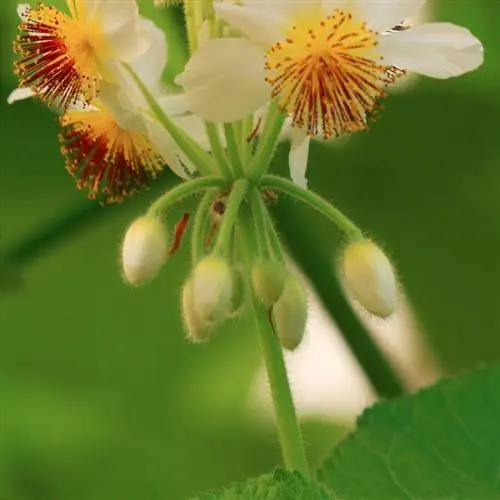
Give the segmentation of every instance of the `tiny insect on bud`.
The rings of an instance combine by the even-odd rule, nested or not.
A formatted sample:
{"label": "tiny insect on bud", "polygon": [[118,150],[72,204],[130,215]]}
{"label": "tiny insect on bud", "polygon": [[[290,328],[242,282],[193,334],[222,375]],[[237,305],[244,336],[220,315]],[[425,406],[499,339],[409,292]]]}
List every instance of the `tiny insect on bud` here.
{"label": "tiny insect on bud", "polygon": [[389,260],[380,248],[370,240],[351,242],[344,251],[342,262],[342,269],[346,285],[360,305],[369,312],[381,318],[388,318],[396,309],[396,280],[392,265]]}
{"label": "tiny insect on bud", "polygon": [[168,237],[166,229],[164,225],[159,219],[150,217],[140,217],[131,224],[126,232],[122,247],[122,266],[124,278],[129,284],[137,286],[152,280],[157,274],[167,258],[168,250]]}
{"label": "tiny insect on bud", "polygon": [[300,280],[295,276],[289,275],[286,280],[282,295],[273,307],[273,317],[278,336],[283,347],[288,350],[293,351],[300,345],[304,336],[307,322],[307,295],[304,287]]}
{"label": "tiny insect on bud", "polygon": [[183,321],[184,327],[186,331],[188,339],[196,343],[200,343],[208,340],[214,328],[214,324],[210,322],[203,322],[196,313],[193,301],[193,290],[192,281],[190,278],[183,287],[181,301]]}
{"label": "tiny insect on bud", "polygon": [[252,272],[252,284],[256,297],[268,308],[272,307],[278,300],[282,294],[285,286],[285,282],[287,275],[287,271],[284,265],[278,262],[267,260],[259,260],[254,266]]}
{"label": "tiny insect on bud", "polygon": [[201,321],[218,323],[226,319],[231,312],[233,295],[233,282],[234,278],[233,271],[227,262],[221,258],[209,256],[201,260],[193,271],[192,282],[193,306],[196,313]]}

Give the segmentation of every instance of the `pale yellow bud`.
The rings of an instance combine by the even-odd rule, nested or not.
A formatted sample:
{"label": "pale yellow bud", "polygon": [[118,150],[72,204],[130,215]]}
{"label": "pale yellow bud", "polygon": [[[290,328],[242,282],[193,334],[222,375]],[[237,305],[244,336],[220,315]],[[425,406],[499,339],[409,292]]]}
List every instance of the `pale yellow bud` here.
{"label": "pale yellow bud", "polygon": [[168,235],[165,227],[159,219],[150,217],[140,217],[133,222],[126,232],[122,247],[122,267],[125,280],[132,285],[140,285],[153,279],[157,274],[167,258],[168,252]]}
{"label": "pale yellow bud", "polygon": [[283,292],[287,275],[287,271],[284,265],[275,261],[261,260],[254,265],[252,272],[252,283],[255,295],[267,308],[272,307],[278,300],[281,296]]}
{"label": "pale yellow bud", "polygon": [[283,347],[288,350],[295,350],[301,343],[305,333],[307,318],[307,295],[303,285],[299,279],[295,276],[289,275],[286,280],[283,292],[281,296],[274,306],[273,311],[274,322],[278,336]]}
{"label": "pale yellow bud", "polygon": [[381,249],[375,244],[369,240],[351,242],[345,249],[342,261],[342,269],[346,285],[360,305],[373,314],[382,318],[388,318],[396,309],[396,280],[392,265]]}
{"label": "pale yellow bud", "polygon": [[223,259],[209,256],[203,259],[197,264],[192,277],[192,284],[193,304],[194,310],[202,322],[219,322],[227,318],[230,313],[232,308],[233,290],[233,271],[227,262]]}
{"label": "pale yellow bud", "polygon": [[200,343],[208,340],[214,328],[214,324],[210,322],[203,322],[196,313],[193,300],[193,290],[192,281],[190,278],[186,283],[182,291],[182,306],[183,322],[188,338],[195,343]]}

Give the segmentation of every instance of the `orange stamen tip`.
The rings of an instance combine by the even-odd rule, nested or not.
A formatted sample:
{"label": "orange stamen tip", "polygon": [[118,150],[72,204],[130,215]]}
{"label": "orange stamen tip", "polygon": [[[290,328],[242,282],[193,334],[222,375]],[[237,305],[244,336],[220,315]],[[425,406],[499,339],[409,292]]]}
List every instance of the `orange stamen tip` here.
{"label": "orange stamen tip", "polygon": [[293,126],[303,127],[311,136],[321,135],[328,138],[367,129],[367,115],[373,112],[385,94],[385,89],[404,73],[396,68],[380,64],[381,58],[374,50],[378,41],[378,34],[368,29],[365,23],[356,20],[348,13],[336,9],[331,16],[305,21],[289,31],[285,44],[277,42],[266,54],[265,68],[269,73],[265,80],[272,86],[272,97],[276,99],[280,109],[291,118]]}
{"label": "orange stamen tip", "polygon": [[66,159],[66,168],[75,179],[78,189],[88,189],[90,199],[101,198],[103,203],[119,203],[127,196],[132,195],[148,185],[150,180],[155,178],[163,168],[163,160],[153,147],[150,141],[142,132],[127,130],[120,127],[111,113],[105,110],[96,109],[87,111],[69,112],[60,118],[62,129],[60,136],[62,151]]}

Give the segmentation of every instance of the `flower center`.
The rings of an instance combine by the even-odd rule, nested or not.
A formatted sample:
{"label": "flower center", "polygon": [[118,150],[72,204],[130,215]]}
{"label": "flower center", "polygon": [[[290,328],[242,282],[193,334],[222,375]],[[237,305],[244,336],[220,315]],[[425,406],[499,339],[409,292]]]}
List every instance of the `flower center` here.
{"label": "flower center", "polygon": [[130,196],[148,183],[149,178],[155,178],[163,169],[164,161],[145,134],[141,131],[127,130],[120,126],[111,112],[103,109],[93,109],[81,111],[71,111],[62,116],[60,121],[63,128],[60,136],[62,151],[66,158],[66,168],[76,180],[78,189],[88,188],[90,198],[94,199],[100,194],[104,195],[104,203],[121,202],[125,196]]}
{"label": "flower center", "polygon": [[272,97],[276,98],[281,109],[291,117],[293,125],[305,128],[309,135],[322,135],[326,139],[367,128],[367,115],[372,114],[385,93],[384,89],[402,74],[401,70],[381,64],[381,58],[375,51],[378,41],[378,34],[368,29],[365,23],[354,20],[349,13],[336,9],[332,15],[301,21],[292,27],[285,41],[276,43],[267,53],[265,67],[269,74],[266,80],[272,87]]}
{"label": "flower center", "polygon": [[51,6],[40,4],[35,8],[25,11],[19,28],[20,32],[14,44],[14,51],[22,57],[15,65],[16,72],[20,78],[20,87],[31,87],[37,95],[49,105],[57,103],[64,109],[82,99],[88,103],[96,94],[100,75],[98,57],[106,54],[109,50],[102,36],[99,19],[88,19],[85,3],[81,0],[67,0],[70,15],[63,13]]}

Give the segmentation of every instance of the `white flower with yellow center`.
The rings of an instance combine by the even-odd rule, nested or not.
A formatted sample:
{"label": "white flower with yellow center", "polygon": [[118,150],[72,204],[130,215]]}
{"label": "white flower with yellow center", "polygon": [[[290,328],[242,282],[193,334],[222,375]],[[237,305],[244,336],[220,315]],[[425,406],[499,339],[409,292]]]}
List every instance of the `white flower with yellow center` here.
{"label": "white flower with yellow center", "polygon": [[447,23],[430,23],[401,30],[396,28],[425,4],[425,0],[243,0],[241,6],[220,3],[215,6],[217,15],[245,37],[217,39],[204,44],[192,57],[176,81],[185,89],[189,108],[207,121],[228,122],[242,119],[273,98],[296,129],[292,142],[295,178],[304,185],[305,161],[309,144],[305,136],[321,136],[326,139],[366,129],[368,117],[375,112],[380,99],[385,96],[386,88],[407,70],[436,78],[454,77],[477,68],[483,61],[482,45],[467,29]]}
{"label": "white flower with yellow center", "polygon": [[67,12],[58,11],[55,7],[41,3],[32,8],[28,5],[19,5],[18,12],[21,18],[20,31],[13,48],[20,58],[15,64],[16,72],[20,78],[20,86],[22,90],[12,96],[10,101],[35,95],[48,104],[67,109],[77,102],[90,102],[99,90],[101,81],[105,80],[112,81],[114,76],[110,70],[110,63],[121,61],[129,63],[141,56],[150,46],[152,41],[148,36],[147,21],[139,15],[138,7],[135,0],[66,0]]}
{"label": "white flower with yellow center", "polygon": [[[178,146],[152,113],[143,95],[130,75],[124,68],[117,64],[112,68],[114,75],[114,83],[101,82],[99,97],[91,101],[89,106],[82,100],[69,107],[59,120],[62,126],[60,139],[68,170],[76,180],[79,189],[88,189],[90,198],[98,198],[107,203],[119,202],[146,186],[161,172],[166,165],[182,178],[188,178],[193,167],[179,150]],[[174,123],[195,138],[203,147],[209,149],[202,120],[187,112],[182,95],[167,95],[162,87],[161,76],[167,61],[167,47],[164,33],[149,21],[142,26],[152,44],[131,66],[136,74],[155,97],[165,113],[170,116]]]}

